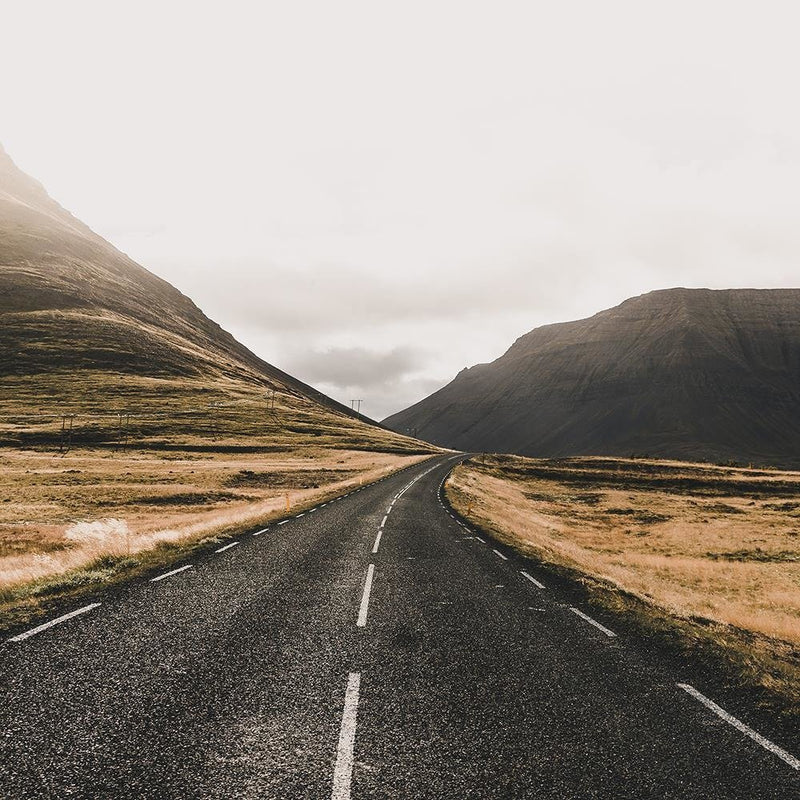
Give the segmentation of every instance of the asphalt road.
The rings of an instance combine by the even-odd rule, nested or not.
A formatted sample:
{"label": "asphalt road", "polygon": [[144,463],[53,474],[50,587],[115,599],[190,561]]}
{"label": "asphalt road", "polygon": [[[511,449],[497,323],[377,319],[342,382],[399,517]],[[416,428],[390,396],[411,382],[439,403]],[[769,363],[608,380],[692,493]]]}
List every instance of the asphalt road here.
{"label": "asphalt road", "polygon": [[576,605],[566,588],[545,584],[544,575],[485,537],[463,528],[440,503],[440,484],[453,462],[443,458],[407,470],[254,536],[252,531],[161,580],[140,580],[102,597],[100,604],[50,627],[0,644],[0,795],[4,798],[388,798],[704,798],[800,798],[800,764],[744,699],[732,709],[710,693],[701,676],[680,674],[647,643],[626,632],[624,620]]}

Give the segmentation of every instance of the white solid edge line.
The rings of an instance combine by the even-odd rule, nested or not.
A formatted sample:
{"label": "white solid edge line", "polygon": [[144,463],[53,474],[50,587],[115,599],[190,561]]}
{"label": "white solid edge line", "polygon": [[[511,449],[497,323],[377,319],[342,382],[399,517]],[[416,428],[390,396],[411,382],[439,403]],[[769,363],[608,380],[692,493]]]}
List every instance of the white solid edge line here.
{"label": "white solid edge line", "polygon": [[22,641],[54,626],[99,607],[101,603],[93,603],[61,616],[8,639],[9,642],[17,642]]}
{"label": "white solid edge line", "polygon": [[221,553],[229,549],[238,545],[239,545],[239,542],[232,542],[220,548],[216,550],[215,549],[215,553]]}
{"label": "white solid edge line", "polygon": [[157,582],[186,570],[192,567],[193,565],[189,564],[182,567],[173,570],[150,579],[150,582]]}
{"label": "white solid edge line", "polygon": [[360,687],[360,673],[349,673],[345,696],[345,700],[333,778],[331,800],[351,800],[351,785],[354,756],[354,748]]}
{"label": "white solid edge line", "polygon": [[570,607],[571,611],[604,633],[607,637],[615,637],[618,635],[610,630],[575,607]]}
{"label": "white solid edge line", "polygon": [[527,572],[521,569],[521,574],[529,581],[539,588],[541,589],[545,589],[545,586]]}
{"label": "white solid edge line", "polygon": [[508,560],[506,556],[502,553],[496,549],[493,549],[493,552],[499,557],[504,560]]}
{"label": "white solid edge line", "polygon": [[800,760],[778,746],[755,731],[712,701],[690,685],[678,682],[677,686],[692,696],[722,719],[770,752],[777,756],[795,770],[800,770]]}
{"label": "white solid edge line", "polygon": [[367,616],[374,571],[374,564],[369,564],[357,620],[357,627],[366,627]]}
{"label": "white solid edge line", "polygon": [[382,530],[379,530],[376,537],[374,545],[371,552],[374,554],[378,552],[379,545],[382,537]]}

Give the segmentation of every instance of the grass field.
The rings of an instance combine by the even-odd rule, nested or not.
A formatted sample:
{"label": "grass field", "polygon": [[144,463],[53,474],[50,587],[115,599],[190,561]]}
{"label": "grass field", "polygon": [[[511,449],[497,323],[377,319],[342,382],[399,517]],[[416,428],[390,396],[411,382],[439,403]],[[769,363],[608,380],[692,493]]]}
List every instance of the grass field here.
{"label": "grass field", "polygon": [[627,594],[682,626],[691,637],[710,637],[737,652],[741,667],[752,672],[760,683],[800,702],[800,472],[744,469],[675,462],[590,458],[543,461],[509,456],[487,456],[458,467],[447,484],[448,497],[456,510],[520,551],[539,560],[587,577],[611,605],[624,606]]}
{"label": "grass field", "polygon": [[[435,449],[318,404],[279,385],[273,388],[225,378],[208,381],[161,379],[83,372],[79,376],[5,377],[0,388],[0,626],[33,616],[48,602],[124,578],[129,572],[174,560],[180,553],[233,531],[260,524],[302,508],[431,455]],[[65,419],[73,431],[61,435]]]}

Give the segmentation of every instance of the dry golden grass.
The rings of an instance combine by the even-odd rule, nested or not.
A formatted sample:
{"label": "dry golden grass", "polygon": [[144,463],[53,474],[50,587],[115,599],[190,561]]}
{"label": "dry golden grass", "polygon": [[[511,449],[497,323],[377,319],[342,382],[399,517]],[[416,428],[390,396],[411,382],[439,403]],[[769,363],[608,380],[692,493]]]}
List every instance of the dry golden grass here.
{"label": "dry golden grass", "polygon": [[[486,456],[483,463],[473,460],[457,468],[446,485],[452,506],[517,549],[540,560],[571,569],[636,596],[679,620],[730,627],[731,634],[741,630],[751,645],[783,659],[784,675],[800,675],[797,653],[800,646],[800,472],[739,469],[677,463],[592,458],[545,461],[503,456]],[[772,678],[765,673],[761,678],[768,684]]]}
{"label": "dry golden grass", "polygon": [[[128,570],[169,561],[207,538],[263,523],[286,514],[287,497],[293,512],[431,455],[436,449],[319,404],[280,384],[258,384],[227,377],[200,379],[156,378],[83,371],[35,376],[5,377],[0,385],[0,624],[36,613],[37,598],[50,598],[118,579]],[[60,436],[62,415],[74,414],[72,438]]]}
{"label": "dry golden grass", "polygon": [[168,459],[149,453],[121,454],[73,451],[67,460],[49,453],[0,450],[0,597],[28,583],[85,566],[103,556],[131,556],[165,542],[184,542],[215,535],[233,527],[245,528],[286,514],[287,498],[293,510],[307,506],[425,457],[352,451],[319,449],[298,454],[197,455],[186,454]]}
{"label": "dry golden grass", "polygon": [[[562,462],[549,478],[547,467],[539,462],[538,474],[526,476],[525,471],[503,474],[501,464],[485,468],[475,463],[458,468],[448,484],[459,512],[472,505],[471,515],[500,528],[509,542],[542,559],[581,570],[652,601],[679,616],[707,618],[800,644],[800,473],[775,473],[750,479],[764,484],[764,490],[755,496],[743,485],[739,494],[734,494],[736,481],[748,481],[748,471],[683,465],[681,474],[668,476],[677,483],[702,471],[704,480],[719,479],[719,493],[698,494],[675,486],[654,488],[626,485],[628,477],[643,467],[639,462],[618,462],[625,470],[608,471],[608,485],[595,486],[590,476],[582,486],[582,465],[594,470],[593,459],[571,462],[575,473],[565,477]],[[769,494],[770,480],[796,483],[797,501]]]}

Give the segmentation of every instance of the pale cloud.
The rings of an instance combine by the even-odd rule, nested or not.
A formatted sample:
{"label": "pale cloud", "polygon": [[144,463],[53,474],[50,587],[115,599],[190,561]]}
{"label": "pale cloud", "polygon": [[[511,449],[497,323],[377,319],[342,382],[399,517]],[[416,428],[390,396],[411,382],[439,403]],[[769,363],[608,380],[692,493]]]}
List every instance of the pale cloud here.
{"label": "pale cloud", "polygon": [[489,2],[104,3],[20,3],[3,10],[8,35],[0,56],[4,87],[4,145],[21,166],[36,176],[60,202],[133,257],[172,282],[263,357],[343,399],[356,391],[371,399],[366,410],[378,418],[395,411],[450,379],[463,366],[497,357],[520,335],[538,324],[588,315],[643,291],[672,286],[797,286],[800,282],[800,227],[796,223],[800,162],[800,112],[793,100],[800,67],[795,3],[772,2]]}
{"label": "pale cloud", "polygon": [[324,351],[301,350],[288,356],[284,367],[347,405],[356,399],[361,401],[359,408],[365,413],[381,419],[383,408],[399,405],[405,406],[441,387],[442,381],[424,377],[424,369],[429,356],[421,349],[399,347],[383,351],[357,346],[330,348]]}
{"label": "pale cloud", "polygon": [[346,347],[344,348],[331,348],[325,351],[301,351],[287,362],[291,368],[308,376],[312,381],[334,385],[344,388],[356,387],[365,388],[373,388],[396,378],[401,379],[419,369],[424,360],[425,355],[408,348],[395,348],[387,352],[375,352],[362,347]]}

